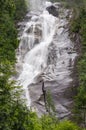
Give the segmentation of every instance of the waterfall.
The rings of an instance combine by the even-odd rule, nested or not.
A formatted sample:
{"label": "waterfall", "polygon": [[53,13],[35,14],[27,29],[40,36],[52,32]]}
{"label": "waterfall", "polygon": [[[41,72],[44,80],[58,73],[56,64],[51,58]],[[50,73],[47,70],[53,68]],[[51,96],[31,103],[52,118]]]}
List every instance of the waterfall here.
{"label": "waterfall", "polygon": [[[19,75],[17,79],[18,83],[23,86],[24,91],[24,95],[23,95],[27,100],[27,105],[30,106],[31,102],[30,96],[29,93],[29,86],[30,84],[38,82],[39,77],[42,77],[42,79],[50,81],[58,79],[58,82],[61,82],[63,79],[65,83],[66,83],[72,80],[70,76],[70,72],[68,67],[70,62],[71,66],[73,64],[72,60],[73,61],[76,55],[75,53],[71,53],[69,56],[68,53],[69,49],[71,52],[73,49],[73,45],[69,38],[68,37],[68,33],[66,29],[63,27],[68,23],[66,19],[67,12],[64,10],[65,13],[59,17],[56,17],[49,13],[47,9],[47,7],[54,6],[58,9],[59,8],[59,4],[57,5],[52,4],[54,3],[44,1],[42,0],[30,0],[31,13],[30,11],[28,14],[28,16],[30,16],[25,24],[25,26],[21,36],[20,37],[20,43],[17,54],[17,69],[19,73]],[[52,49],[54,48],[55,50]],[[33,10],[33,14],[32,12]],[[43,74],[43,78],[42,76]]]}
{"label": "waterfall", "polygon": [[30,5],[30,9],[34,11],[41,10],[43,8],[45,1],[46,0],[31,0],[29,1]]}

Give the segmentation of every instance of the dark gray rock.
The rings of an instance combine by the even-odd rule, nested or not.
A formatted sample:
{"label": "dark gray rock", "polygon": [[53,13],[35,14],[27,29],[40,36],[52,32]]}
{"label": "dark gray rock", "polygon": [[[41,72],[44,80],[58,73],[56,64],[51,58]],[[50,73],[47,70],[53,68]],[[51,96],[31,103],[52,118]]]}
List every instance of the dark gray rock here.
{"label": "dark gray rock", "polygon": [[46,8],[49,13],[56,17],[58,17],[58,12],[55,6],[52,5]]}

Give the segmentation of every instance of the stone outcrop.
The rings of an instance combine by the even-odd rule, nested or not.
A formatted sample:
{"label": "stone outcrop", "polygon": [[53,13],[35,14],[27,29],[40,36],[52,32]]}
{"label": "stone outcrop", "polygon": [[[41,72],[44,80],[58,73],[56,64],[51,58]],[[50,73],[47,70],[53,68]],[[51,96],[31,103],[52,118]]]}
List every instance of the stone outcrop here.
{"label": "stone outcrop", "polygon": [[56,7],[52,5],[46,8],[49,13],[56,17],[58,17],[58,12]]}

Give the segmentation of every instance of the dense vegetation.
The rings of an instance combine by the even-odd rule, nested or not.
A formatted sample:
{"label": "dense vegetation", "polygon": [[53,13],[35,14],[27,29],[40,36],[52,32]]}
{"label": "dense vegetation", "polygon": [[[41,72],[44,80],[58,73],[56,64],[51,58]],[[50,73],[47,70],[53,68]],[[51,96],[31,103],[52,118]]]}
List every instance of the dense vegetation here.
{"label": "dense vegetation", "polygon": [[83,5],[80,9],[79,7],[79,14],[77,18],[72,22],[71,31],[77,35],[77,33],[79,38],[80,36],[80,41],[79,41],[81,45],[81,52],[80,56],[78,60],[77,66],[79,79],[79,84],[78,93],[75,99],[75,114],[76,118],[75,118],[78,123],[84,125],[86,128],[86,3],[85,1]]}
{"label": "dense vegetation", "polygon": [[[14,64],[16,60],[15,55],[15,50],[18,46],[17,34],[17,30],[15,26],[16,21],[24,16],[24,14],[26,11],[25,0],[18,0],[18,2],[13,0],[1,0],[0,3],[0,130],[5,130],[24,129],[24,126],[26,122],[25,118],[27,118],[27,110],[23,104],[22,106],[23,102],[20,99],[20,91],[16,91],[20,88],[14,85],[14,81],[11,81],[9,80],[12,74],[14,74]],[[25,7],[23,10],[23,15],[22,12],[22,6],[25,6]],[[18,9],[19,7],[20,11]],[[19,1],[19,5],[18,3]],[[21,15],[20,13],[21,11]],[[22,123],[22,127],[21,125]]]}
{"label": "dense vegetation", "polygon": [[[23,18],[23,17],[26,12],[26,5],[24,0],[0,0],[0,130],[80,130],[80,128],[73,123],[69,121],[64,121],[60,122],[54,117],[56,116],[48,115],[43,115],[40,119],[35,113],[28,110],[24,102],[26,101],[20,99],[20,96],[22,92],[19,86],[15,86],[15,82],[9,79],[15,73],[14,66],[14,65],[16,61],[15,54],[15,50],[18,46],[17,34],[16,23]],[[83,120],[85,124],[85,118],[82,116],[86,114],[86,109],[82,110],[84,109],[82,108],[86,108],[86,84],[85,85],[86,78],[86,74],[85,76],[86,70],[86,21],[86,14],[85,5],[84,8],[80,9],[79,12],[80,12],[77,18],[71,23],[72,25],[71,31],[75,33],[79,33],[81,37],[82,49],[82,53],[78,63],[79,74],[80,84],[77,97],[76,98],[75,109],[78,119],[76,119],[80,124]]]}

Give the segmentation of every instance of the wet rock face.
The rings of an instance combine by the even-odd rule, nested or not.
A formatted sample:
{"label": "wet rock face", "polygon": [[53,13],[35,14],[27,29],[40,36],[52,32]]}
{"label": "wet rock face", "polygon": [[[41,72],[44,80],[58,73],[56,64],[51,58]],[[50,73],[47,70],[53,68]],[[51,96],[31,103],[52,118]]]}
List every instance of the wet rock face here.
{"label": "wet rock face", "polygon": [[31,34],[29,33],[33,33],[38,36],[42,36],[42,31],[40,25],[41,24],[34,26],[33,25],[29,28],[27,29],[26,33]]}
{"label": "wet rock face", "polygon": [[56,65],[57,56],[56,51],[56,47],[53,43],[49,46],[48,50],[49,49],[48,53],[48,57],[47,64],[50,65],[51,64]]}
{"label": "wet rock face", "polygon": [[51,14],[56,17],[58,17],[58,12],[55,6],[52,5],[46,8],[46,10]]}
{"label": "wet rock face", "polygon": [[[30,95],[32,102],[31,106],[36,108],[34,109],[36,109],[39,116],[40,116],[44,113],[46,113],[45,105],[42,90],[42,83],[40,83],[40,78],[41,78],[45,79],[45,83],[44,81],[45,86],[46,94],[49,90],[52,96],[52,100],[53,99],[56,111],[56,114],[59,119],[69,118],[70,117],[72,113],[71,114],[71,109],[73,105],[73,93],[72,86],[73,82],[70,76],[71,73],[68,71],[71,70],[72,72],[73,62],[74,58],[73,55],[74,52],[72,47],[73,43],[71,45],[71,42],[68,37],[68,31],[67,22],[66,24],[62,18],[60,24],[58,27],[56,33],[56,35],[54,35],[54,38],[52,42],[48,48],[48,55],[47,64],[48,66],[46,70],[44,70],[43,74],[38,77],[37,82],[38,80],[37,84],[33,84],[29,86]],[[73,59],[71,59],[72,57]],[[56,75],[54,74],[56,73]],[[34,96],[35,94],[35,98]],[[54,76],[55,75],[55,78]]]}
{"label": "wet rock face", "polygon": [[[61,82],[59,85],[57,81],[53,81],[51,82],[48,81],[44,83],[45,91],[46,89],[46,95],[48,91],[50,91],[52,99],[53,99],[54,103],[55,110],[56,114],[59,119],[62,119],[70,117],[71,114],[70,109],[73,103],[72,99],[73,97],[71,88],[71,84],[69,88],[69,85],[66,85],[68,86],[62,84]],[[38,113],[39,117],[40,116],[44,113],[47,113],[46,110],[45,106],[43,93],[42,90],[42,83],[41,82],[34,85],[32,83],[32,86],[31,84],[29,88],[30,92],[30,96],[32,100],[32,107],[34,107]],[[35,94],[35,99],[34,97]],[[71,94],[72,96],[70,96]]]}
{"label": "wet rock face", "polygon": [[39,43],[42,37],[42,31],[41,26],[42,25],[38,24],[34,26],[31,26],[31,27],[27,29],[26,33],[29,35],[29,34],[34,35],[34,45]]}
{"label": "wet rock face", "polygon": [[[19,81],[20,79],[23,87],[24,84],[26,89],[26,84],[28,83],[27,90],[29,90],[30,97],[31,101],[31,106],[33,109],[34,107],[37,112],[39,116],[46,113],[46,111],[43,94],[42,89],[42,82],[39,82],[44,80],[44,85],[46,93],[49,91],[47,90],[49,90],[52,96],[56,110],[56,114],[59,119],[68,118],[71,114],[71,108],[73,101],[72,96],[73,98],[72,87],[72,80],[71,76],[74,63],[74,60],[76,56],[75,52],[73,50],[73,44],[70,39],[69,37],[68,28],[68,21],[67,16],[71,15],[70,14],[68,10],[61,8],[61,5],[57,3],[58,4],[54,4],[50,5],[46,8],[47,10],[48,11],[44,11],[42,15],[38,14],[30,14],[32,15],[29,20],[28,24],[26,24],[26,26],[22,38],[21,36],[21,41],[18,52],[19,54],[18,58],[19,62],[17,68],[19,71]],[[52,30],[52,33],[54,29],[54,31],[53,37],[50,32]],[[46,34],[47,38],[46,36],[44,39],[43,34]],[[55,20],[54,24],[53,22],[53,17]],[[27,82],[29,81],[30,78],[31,82]],[[48,42],[49,39],[53,39],[49,41]],[[20,77],[24,76],[23,77],[23,78]],[[31,79],[35,78],[34,79],[34,80]],[[55,31],[54,28],[55,26]]]}

